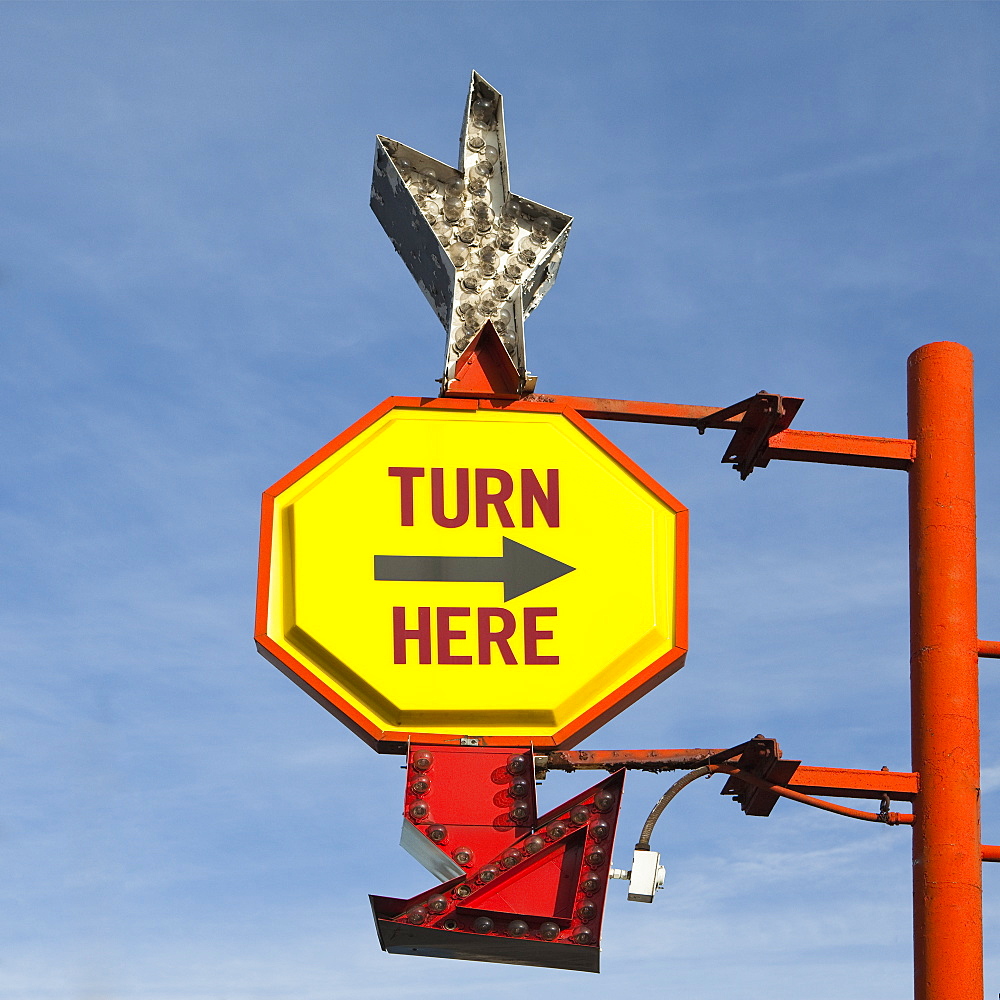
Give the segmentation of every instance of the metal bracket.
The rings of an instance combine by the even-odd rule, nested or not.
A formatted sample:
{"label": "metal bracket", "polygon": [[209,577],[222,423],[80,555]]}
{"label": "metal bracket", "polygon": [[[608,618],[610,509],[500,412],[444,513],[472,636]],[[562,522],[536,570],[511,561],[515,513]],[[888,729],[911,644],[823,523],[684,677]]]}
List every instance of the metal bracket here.
{"label": "metal bracket", "polygon": [[[758,735],[735,763],[740,769],[777,784],[785,785],[802,761],[781,759],[781,751],[777,741]],[[727,781],[720,794],[730,796],[739,803],[744,813],[748,815],[765,816],[770,814],[779,797],[777,793],[767,791],[731,776]]]}
{"label": "metal bracket", "polygon": [[700,434],[707,428],[742,414],[742,418],[721,461],[725,463],[733,463],[733,467],[744,481],[754,469],[766,467],[770,460],[767,453],[770,438],[788,428],[802,403],[803,398],[785,397],[762,390],[755,395],[716,412],[697,422],[696,426]]}

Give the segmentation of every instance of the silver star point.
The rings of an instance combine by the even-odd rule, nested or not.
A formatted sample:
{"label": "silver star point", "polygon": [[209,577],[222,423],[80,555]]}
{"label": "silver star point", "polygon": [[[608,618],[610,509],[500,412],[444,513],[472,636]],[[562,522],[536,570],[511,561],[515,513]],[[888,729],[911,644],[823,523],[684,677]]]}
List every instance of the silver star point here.
{"label": "silver star point", "polygon": [[523,389],[527,382],[523,322],[555,281],[573,218],[510,192],[502,96],[477,73],[473,72],[465,110],[457,168],[443,163],[397,141],[377,136],[370,206],[448,333],[442,389],[446,392],[455,376],[456,362],[485,323],[491,321],[520,376]]}

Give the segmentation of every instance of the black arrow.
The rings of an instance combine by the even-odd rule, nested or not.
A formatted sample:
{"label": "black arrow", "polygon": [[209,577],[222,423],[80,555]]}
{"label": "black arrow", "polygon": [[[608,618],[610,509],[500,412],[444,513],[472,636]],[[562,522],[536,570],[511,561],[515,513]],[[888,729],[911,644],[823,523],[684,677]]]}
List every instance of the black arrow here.
{"label": "black arrow", "polygon": [[499,557],[426,556],[409,556],[375,555],[374,560],[374,578],[379,581],[436,582],[502,582],[504,586],[504,602],[523,595],[576,569],[508,538],[503,537],[503,555]]}

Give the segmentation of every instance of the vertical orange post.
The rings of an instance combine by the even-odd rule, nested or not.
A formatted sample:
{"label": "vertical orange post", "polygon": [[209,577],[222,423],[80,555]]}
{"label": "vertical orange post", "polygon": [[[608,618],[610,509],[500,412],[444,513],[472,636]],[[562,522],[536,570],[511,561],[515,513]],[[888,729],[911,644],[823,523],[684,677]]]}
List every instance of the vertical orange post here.
{"label": "vertical orange post", "polygon": [[983,996],[982,865],[979,813],[979,716],[973,386],[972,352],[960,344],[941,342],[920,347],[908,359],[909,436],[916,441],[916,455],[909,479],[910,546],[912,767],[921,777],[915,812],[913,851],[915,997],[919,1000],[976,1000]]}

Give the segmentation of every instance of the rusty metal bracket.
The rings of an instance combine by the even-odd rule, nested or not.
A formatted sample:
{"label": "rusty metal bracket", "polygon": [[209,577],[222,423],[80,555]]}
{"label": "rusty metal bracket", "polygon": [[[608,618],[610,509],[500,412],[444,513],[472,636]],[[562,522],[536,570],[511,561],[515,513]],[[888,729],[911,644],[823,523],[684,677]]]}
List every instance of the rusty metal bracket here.
{"label": "rusty metal bracket", "polygon": [[622,769],[647,771],[654,773],[677,770],[691,770],[705,765],[740,759],[740,766],[748,770],[747,756],[782,756],[777,741],[758,736],[753,739],[727,749],[657,749],[630,751],[604,750],[555,751],[535,756],[536,777],[543,780],[548,771],[559,770],[569,772],[584,770],[604,770],[610,772]]}
{"label": "rusty metal bracket", "polygon": [[696,425],[699,433],[704,433],[705,429],[742,414],[742,418],[722,458],[722,463],[733,463],[733,468],[740,473],[741,480],[745,480],[754,469],[766,467],[770,460],[768,448],[771,437],[788,429],[804,399],[796,397],[786,397],[761,390],[755,395],[723,409],[699,421]]}
{"label": "rusty metal bracket", "polygon": [[[735,763],[742,770],[775,784],[786,784],[802,761],[782,760],[778,741],[758,735],[753,742]],[[751,785],[734,776],[728,779],[720,794],[730,796],[739,803],[745,814],[765,816],[770,813],[779,797],[777,793]]]}
{"label": "rusty metal bracket", "polygon": [[[879,801],[883,814],[887,809],[886,801],[914,802],[919,792],[919,775],[913,772],[849,769],[805,765],[799,760],[784,759],[778,741],[759,735],[729,749],[681,749],[553,751],[535,755],[536,778],[543,779],[549,771],[604,770],[610,772],[623,769],[657,772],[694,769],[707,765],[730,765],[767,783],[800,796],[866,799]],[[760,787],[733,773],[720,793],[731,796],[747,815],[768,816],[782,793],[770,787]]]}

